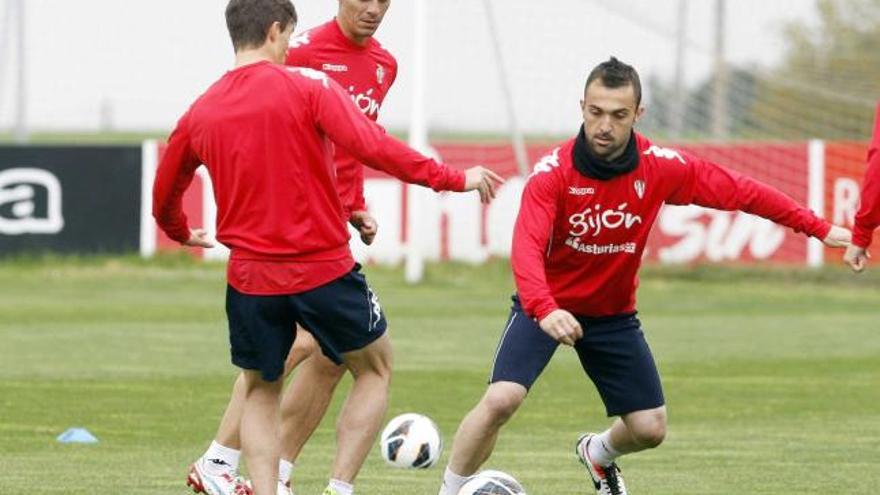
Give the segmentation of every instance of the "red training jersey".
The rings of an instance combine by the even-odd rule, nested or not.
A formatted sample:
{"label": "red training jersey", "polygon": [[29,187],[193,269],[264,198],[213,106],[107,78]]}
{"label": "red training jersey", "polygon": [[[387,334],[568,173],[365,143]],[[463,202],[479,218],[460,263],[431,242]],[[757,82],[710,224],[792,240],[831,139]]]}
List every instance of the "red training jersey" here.
{"label": "red training jersey", "polygon": [[878,103],[876,113],[872,141],[870,145],[867,157],[868,166],[861,193],[861,205],[855,219],[855,225],[853,229],[853,244],[863,248],[868,248],[871,243],[874,230],[880,225],[880,103]]}
{"label": "red training jersey", "polygon": [[354,263],[348,246],[349,234],[343,218],[343,208],[338,195],[331,140],[345,147],[362,162],[408,182],[428,186],[436,190],[462,191],[465,184],[464,173],[451,169],[410,149],[360,113],[344,90],[323,73],[305,68],[288,68],[265,61],[232,69],[200,96],[176,125],[157,171],[153,194],[153,214],[161,228],[173,239],[184,243],[190,236],[189,224],[182,210],[182,196],[200,163],[209,170],[217,206],[217,240],[232,250],[227,279],[234,288],[246,294],[290,294],[303,292],[338,278],[351,269]]}
{"label": "red training jersey", "polygon": [[[285,64],[292,66],[307,67],[324,72],[344,88],[361,111],[371,120],[376,121],[381,106],[397,75],[398,66],[396,59],[373,38],[368,38],[364,45],[358,45],[345,36],[335,19],[305,32],[292,39]],[[334,160],[336,164],[338,188],[347,219],[351,212],[366,210],[363,188],[364,179],[363,166],[345,147],[336,146]]]}
{"label": "red training jersey", "polygon": [[643,136],[636,134],[639,163],[635,170],[606,181],[591,179],[574,168],[572,155],[575,139],[557,148],[537,164],[526,185],[513,236],[512,265],[518,291],[525,313],[539,320],[554,310],[561,309],[583,316],[608,316],[635,311],[638,272],[649,233],[664,202],[679,205],[694,204],[725,210],[740,210],[758,215],[814,237],[824,238],[832,226],[778,190],[715,164],[672,149],[655,146]]}

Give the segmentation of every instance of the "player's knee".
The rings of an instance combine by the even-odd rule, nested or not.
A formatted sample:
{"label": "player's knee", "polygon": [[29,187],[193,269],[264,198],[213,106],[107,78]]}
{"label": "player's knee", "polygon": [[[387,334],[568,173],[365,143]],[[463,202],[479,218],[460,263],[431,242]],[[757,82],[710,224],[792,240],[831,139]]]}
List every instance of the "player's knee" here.
{"label": "player's knee", "polygon": [[482,407],[487,413],[490,419],[494,422],[500,424],[504,424],[512,417],[523,401],[523,396],[508,390],[490,390],[484,397],[482,401]]}
{"label": "player's knee", "polygon": [[664,416],[658,415],[653,415],[640,421],[636,427],[630,430],[635,441],[644,448],[655,448],[662,444],[666,436],[666,421]]}
{"label": "player's knee", "polygon": [[355,380],[363,379],[367,377],[372,380],[377,378],[389,383],[391,378],[393,355],[390,343],[386,335],[378,339],[364,348],[344,355],[345,363]]}

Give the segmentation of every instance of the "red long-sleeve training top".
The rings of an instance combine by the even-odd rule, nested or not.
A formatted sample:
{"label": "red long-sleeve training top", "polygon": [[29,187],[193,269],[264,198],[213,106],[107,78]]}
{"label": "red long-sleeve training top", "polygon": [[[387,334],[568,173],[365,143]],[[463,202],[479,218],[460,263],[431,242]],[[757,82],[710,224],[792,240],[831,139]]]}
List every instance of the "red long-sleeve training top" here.
{"label": "red long-sleeve training top", "polygon": [[[388,92],[396,79],[398,68],[397,60],[372,36],[361,46],[346,37],[335,18],[328,22],[304,32],[293,38],[286,59],[286,65],[311,68],[322,71],[344,88],[364,115],[376,122],[379,111]],[[339,194],[347,217],[350,212],[367,210],[364,195],[364,168],[344,147],[336,147],[334,159],[337,169]]]}
{"label": "red long-sleeve training top", "polygon": [[832,226],[778,190],[720,166],[676,150],[655,146],[643,136],[636,134],[639,164],[633,171],[606,181],[593,179],[579,172],[573,165],[572,153],[575,139],[557,148],[537,164],[526,185],[513,237],[512,265],[519,296],[526,314],[539,320],[554,310],[561,308],[582,316],[607,316],[635,311],[639,269],[649,232],[663,204],[695,204],[723,210],[740,210],[758,215],[820,239],[826,237]]}
{"label": "red long-sleeve training top", "polygon": [[416,152],[394,138],[360,112],[343,89],[321,72],[303,68],[289,68],[263,61],[229,71],[203,94],[177,123],[157,171],[153,194],[153,214],[160,227],[173,239],[183,243],[190,237],[190,228],[182,208],[182,196],[200,163],[209,170],[217,206],[217,240],[232,250],[227,279],[234,288],[246,294],[291,294],[308,290],[338,278],[351,269],[354,263],[348,245],[349,236],[337,190],[332,141],[344,147],[363,163],[409,182],[440,190],[463,191],[465,183],[464,175]]}
{"label": "red long-sleeve training top", "polygon": [[855,225],[853,229],[853,244],[860,247],[866,248],[870,246],[874,230],[880,225],[880,103],[878,103],[876,113],[872,140],[867,156],[868,166],[862,188],[861,195],[861,204],[855,218]]}

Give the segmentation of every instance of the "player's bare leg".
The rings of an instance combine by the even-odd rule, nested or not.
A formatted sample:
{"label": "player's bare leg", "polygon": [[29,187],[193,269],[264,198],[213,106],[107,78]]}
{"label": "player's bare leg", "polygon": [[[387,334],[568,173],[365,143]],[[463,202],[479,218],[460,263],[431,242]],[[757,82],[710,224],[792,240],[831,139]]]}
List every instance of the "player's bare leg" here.
{"label": "player's bare leg", "polygon": [[612,447],[622,455],[657,447],[662,443],[666,436],[667,415],[665,406],[653,409],[633,412],[615,420],[610,429],[610,442]]}
{"label": "player's bare leg", "polygon": [[456,494],[467,476],[473,475],[486,461],[493,451],[500,429],[513,415],[525,399],[527,392],[526,388],[517,383],[501,381],[491,384],[481,400],[463,419],[455,435],[448,465],[444,477],[444,484],[439,493],[444,494]]}
{"label": "player's bare leg", "polygon": [[633,412],[615,420],[610,428],[603,433],[583,435],[576,444],[576,453],[586,469],[598,494],[626,495],[626,488],[615,461],[619,456],[659,446],[665,438],[667,417],[665,406],[657,408]]}
{"label": "player's bare leg", "polygon": [[[219,444],[228,448],[240,450],[241,446],[239,431],[245,394],[245,380],[244,373],[240,373],[233,386],[231,397],[220,423],[215,440]],[[298,334],[285,363],[284,377],[288,376],[292,370],[314,353],[316,348],[315,342],[309,333],[298,328]]]}
{"label": "player's bare leg", "polygon": [[345,374],[346,369],[345,365],[337,365],[318,350],[301,364],[284,394],[282,400],[281,432],[282,446],[281,458],[290,462],[295,462],[305,444],[317,428],[325,414],[337,385]]}
{"label": "player's bare leg", "polygon": [[240,432],[244,457],[252,480],[254,495],[275,495],[277,490],[278,470],[278,463],[280,448],[278,435],[280,423],[279,405],[283,379],[279,378],[273,382],[268,382],[263,379],[259,371],[245,370],[243,374],[245,383],[245,399],[243,405]]}
{"label": "player's bare leg", "polygon": [[[221,491],[234,492],[239,483],[238,458],[241,449],[240,428],[246,392],[245,373],[239,373],[234,384],[230,399],[222,418],[214,441],[205,454],[191,465],[187,478],[187,484],[204,493],[211,488],[204,488],[204,478],[211,478],[217,486],[229,486],[228,491],[225,487]],[[298,334],[285,363],[284,377],[288,376],[291,371],[316,351],[317,345],[310,333],[298,328]],[[216,458],[219,450],[228,453],[225,457],[230,458],[228,463]],[[235,461],[230,460],[234,457]]]}
{"label": "player's bare leg", "polygon": [[337,451],[332,473],[332,479],[351,484],[359,471],[382,425],[387,406],[392,364],[392,348],[387,333],[361,350],[345,353],[344,360],[354,379],[354,383],[342,408],[337,423]]}

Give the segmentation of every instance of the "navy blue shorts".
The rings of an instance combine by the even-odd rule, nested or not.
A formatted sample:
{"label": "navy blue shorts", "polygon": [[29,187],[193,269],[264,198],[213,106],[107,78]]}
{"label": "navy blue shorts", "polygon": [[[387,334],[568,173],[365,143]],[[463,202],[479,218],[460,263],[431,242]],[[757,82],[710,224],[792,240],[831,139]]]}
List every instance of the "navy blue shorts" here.
{"label": "navy blue shorts", "polygon": [[[651,352],[635,314],[598,318],[576,317],[584,330],[584,337],[576,342],[575,348],[583,368],[596,387],[604,403],[608,416],[620,416],[631,412],[661,407],[665,402],[659,375]],[[559,344],[540,329],[539,325],[522,311],[518,298],[514,295],[511,313],[497,349],[492,372],[489,382],[509,381],[522,385],[529,390],[551,359]]]}
{"label": "navy blue shorts", "polygon": [[226,309],[228,318],[232,363],[242,369],[259,370],[266,381],[275,381],[283,374],[284,364],[294,340],[297,323],[310,331],[328,357],[338,364],[342,364],[342,354],[364,348],[386,332],[387,323],[377,298],[360,272],[360,265],[356,265],[351,272],[322,286],[294,295],[274,295],[264,296],[244,294],[227,285]]}

